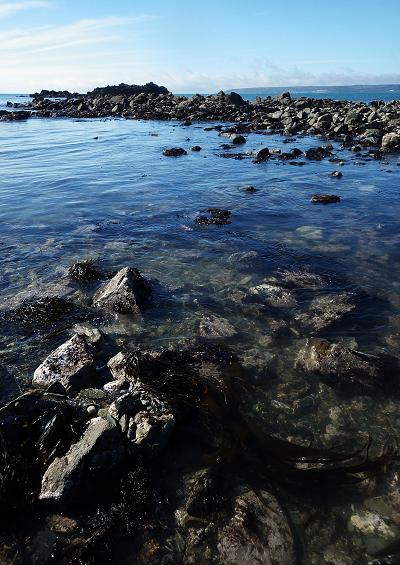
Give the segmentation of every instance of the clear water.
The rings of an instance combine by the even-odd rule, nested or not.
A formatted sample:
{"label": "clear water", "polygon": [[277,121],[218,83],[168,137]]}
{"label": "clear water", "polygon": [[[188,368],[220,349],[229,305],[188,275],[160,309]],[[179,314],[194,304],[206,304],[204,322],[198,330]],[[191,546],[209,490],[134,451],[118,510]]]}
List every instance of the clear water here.
{"label": "clear water", "polygon": [[[400,401],[396,397],[341,394],[321,383],[303,382],[292,367],[306,335],[294,331],[283,342],[271,342],[265,318],[240,310],[235,297],[282,269],[305,268],[330,280],[326,288],[310,293],[315,296],[346,291],[355,292],[357,308],[348,320],[322,334],[373,354],[399,357],[400,337],[400,235],[399,156],[392,156],[381,162],[335,148],[338,157],[344,160],[342,180],[328,175],[339,166],[326,160],[295,167],[275,159],[255,166],[250,159],[235,160],[218,157],[223,139],[199,123],[186,128],[175,123],[115,120],[31,119],[24,123],[0,123],[0,285],[2,309],[19,302],[20,297],[43,293],[69,293],[73,300],[89,306],[93,288],[70,287],[66,270],[72,262],[92,257],[106,271],[129,265],[139,268],[155,285],[155,301],[140,320],[99,319],[94,322],[121,344],[160,347],[198,336],[199,319],[212,313],[225,317],[239,332],[229,342],[260,389],[242,398],[243,415],[266,431],[308,445],[311,436],[324,447],[351,441],[359,446],[369,432],[374,439],[374,452],[379,452],[387,438],[400,435]],[[388,518],[382,509],[371,510],[373,500],[386,500],[388,486],[370,485],[357,501],[347,501],[318,511],[302,534],[306,541],[307,563],[330,563],[325,551],[347,551],[359,563],[369,547],[379,545],[382,536],[368,537],[352,526],[351,516],[365,511],[377,513],[396,534],[400,524],[394,510]],[[67,338],[68,332],[43,337],[10,332],[2,334],[1,357],[10,377],[26,383],[42,357]],[[294,146],[302,149],[322,143],[320,139],[298,138],[285,145],[282,136],[250,134],[242,152],[265,146],[286,151]],[[230,226],[196,226],[193,221],[202,209],[214,206],[232,211]],[[343,200],[338,205],[318,206],[309,202],[313,193],[339,194]],[[297,293],[298,304],[284,313],[289,321],[308,307],[310,292]],[[178,145],[188,150],[188,155],[177,159],[161,157],[162,149]],[[246,194],[239,189],[252,184],[259,192]],[[202,145],[201,153],[189,152],[192,145]]]}

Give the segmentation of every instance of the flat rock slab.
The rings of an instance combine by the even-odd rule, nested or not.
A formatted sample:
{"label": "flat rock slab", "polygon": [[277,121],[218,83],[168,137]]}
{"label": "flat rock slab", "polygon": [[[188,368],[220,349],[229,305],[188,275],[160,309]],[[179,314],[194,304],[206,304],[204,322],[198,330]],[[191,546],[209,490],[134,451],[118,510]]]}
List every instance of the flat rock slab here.
{"label": "flat rock slab", "polygon": [[52,500],[57,501],[76,496],[91,483],[103,479],[113,470],[124,462],[125,452],[122,437],[115,422],[111,418],[107,420],[98,417],[90,420],[87,428],[79,440],[71,446],[65,457],[56,458],[50,465],[43,476],[41,490],[39,498],[43,500]]}
{"label": "flat rock slab", "polygon": [[151,288],[148,282],[142,276],[138,270],[130,267],[125,267],[118,272],[110,281],[96,292],[93,298],[93,305],[107,309],[116,313],[127,314],[134,313],[139,314],[146,299],[151,293]]}
{"label": "flat rock slab", "polygon": [[88,380],[95,375],[95,367],[94,348],[81,336],[75,334],[72,338],[60,346],[50,354],[40,366],[35,370],[32,381],[34,385],[47,386],[59,381],[66,387],[81,388],[85,388]]}

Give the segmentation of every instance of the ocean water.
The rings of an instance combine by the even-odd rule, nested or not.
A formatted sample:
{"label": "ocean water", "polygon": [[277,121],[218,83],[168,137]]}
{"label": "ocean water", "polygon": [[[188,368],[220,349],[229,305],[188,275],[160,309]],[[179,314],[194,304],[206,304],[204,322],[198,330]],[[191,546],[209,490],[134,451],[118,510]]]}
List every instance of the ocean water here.
{"label": "ocean water", "polygon": [[[66,269],[75,261],[91,258],[106,272],[130,265],[138,268],[154,284],[154,300],[141,319],[99,317],[92,313],[91,322],[123,346],[160,347],[179,344],[198,335],[199,323],[204,316],[217,315],[229,320],[238,333],[227,341],[242,362],[258,391],[243,397],[243,413],[251,425],[262,426],[265,432],[309,446],[310,442],[326,447],[363,444],[369,435],[372,439],[371,453],[380,453],[387,441],[400,438],[400,399],[394,395],[355,393],[345,394],[319,381],[307,380],[293,368],[307,336],[318,335],[373,355],[398,358],[400,353],[400,158],[394,154],[381,161],[334,147],[334,154],[343,164],[307,161],[304,166],[294,166],[276,159],[255,166],[250,159],[237,160],[220,157],[222,138],[199,123],[184,128],[177,123],[116,120],[32,119],[19,123],[0,123],[0,273],[1,309],[6,310],[19,304],[24,298],[45,294],[66,295],[84,308],[89,308],[95,286],[71,285]],[[328,546],[334,552],[346,551],[356,563],[362,563],[367,551],[381,540],[378,534],[368,539],[352,518],[372,511],[372,501],[387,500],[386,481],[359,491],[357,497],[338,499],[313,513],[311,506],[308,524],[298,523],[304,543],[305,563],[331,563],[325,555]],[[71,334],[69,326],[47,335],[2,325],[1,348],[3,377],[2,386],[3,399],[30,381],[32,372],[44,357]],[[326,282],[318,289],[294,290],[295,302],[285,308],[270,308],[268,312],[242,309],[240,296],[283,270],[295,271],[301,269],[318,275]],[[339,322],[320,332],[300,330],[295,318],[309,311],[311,301],[319,297],[335,297],[348,292],[356,308]],[[295,146],[302,150],[321,143],[321,139],[297,137],[286,142],[281,136],[249,134],[246,145],[230,152],[250,151],[263,146],[287,151]],[[209,206],[231,210],[231,224],[223,226],[194,224],[194,218]],[[340,194],[341,203],[326,206],[314,205],[309,200],[314,193]],[[284,321],[290,330],[283,340],[275,340],[270,330],[271,318]],[[162,157],[163,148],[183,146],[189,155],[178,158]],[[391,533],[397,536],[398,519],[384,515]],[[344,176],[339,180],[328,175],[339,167]],[[251,194],[240,190],[249,184],[258,190]],[[193,144],[203,147],[199,154],[189,151]]]}

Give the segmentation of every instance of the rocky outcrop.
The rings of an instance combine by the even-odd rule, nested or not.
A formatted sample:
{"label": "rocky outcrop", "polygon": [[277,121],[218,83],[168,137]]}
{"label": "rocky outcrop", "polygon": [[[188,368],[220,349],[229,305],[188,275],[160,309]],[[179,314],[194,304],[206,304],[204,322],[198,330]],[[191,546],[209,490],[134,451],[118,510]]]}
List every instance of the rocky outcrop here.
{"label": "rocky outcrop", "polygon": [[138,270],[130,267],[125,267],[118,272],[107,284],[99,289],[95,294],[93,298],[93,305],[110,310],[116,313],[127,314],[139,314],[146,300],[151,295],[151,288],[148,282],[142,276]]}

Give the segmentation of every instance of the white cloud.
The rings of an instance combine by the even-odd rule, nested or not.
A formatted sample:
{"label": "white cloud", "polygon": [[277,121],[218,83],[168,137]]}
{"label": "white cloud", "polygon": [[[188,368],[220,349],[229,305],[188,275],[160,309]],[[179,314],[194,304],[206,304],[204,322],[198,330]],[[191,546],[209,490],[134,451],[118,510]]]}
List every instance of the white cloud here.
{"label": "white cloud", "polygon": [[31,0],[33,1],[10,2],[4,3],[0,3],[0,18],[6,17],[15,13],[26,9],[39,8],[45,8],[49,6],[49,2],[45,1],[39,1]]}

